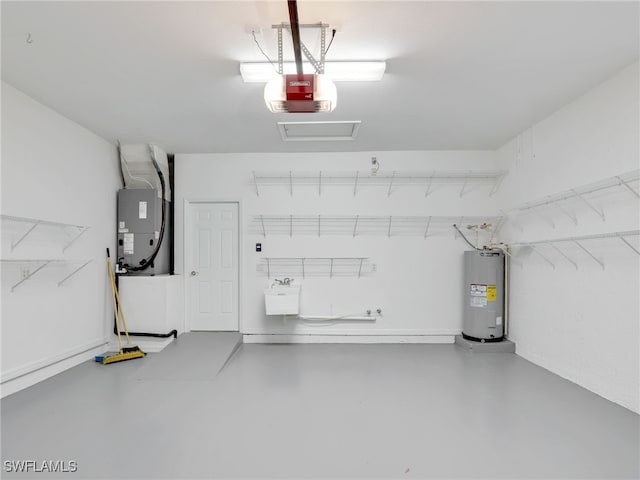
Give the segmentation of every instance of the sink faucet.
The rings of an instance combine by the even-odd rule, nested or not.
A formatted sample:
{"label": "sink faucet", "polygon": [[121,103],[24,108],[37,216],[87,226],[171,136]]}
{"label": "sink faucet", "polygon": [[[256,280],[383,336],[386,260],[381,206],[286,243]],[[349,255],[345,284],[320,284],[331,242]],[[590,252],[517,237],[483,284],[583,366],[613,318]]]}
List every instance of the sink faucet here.
{"label": "sink faucet", "polygon": [[287,277],[282,280],[276,279],[275,278],[275,283],[279,285],[284,285],[289,286],[293,280],[292,278]]}

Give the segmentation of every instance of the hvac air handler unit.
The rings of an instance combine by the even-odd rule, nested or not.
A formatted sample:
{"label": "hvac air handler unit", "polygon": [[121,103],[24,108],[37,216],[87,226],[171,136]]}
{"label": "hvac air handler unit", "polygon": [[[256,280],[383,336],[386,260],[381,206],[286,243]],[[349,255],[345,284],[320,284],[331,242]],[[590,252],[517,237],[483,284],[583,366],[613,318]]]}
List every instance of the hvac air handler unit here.
{"label": "hvac air handler unit", "polygon": [[119,144],[121,170],[124,186],[118,193],[118,227],[116,272],[120,275],[150,275],[169,274],[171,267],[170,209],[171,191],[169,183],[169,167],[167,154],[156,145],[139,144],[125,145]]}
{"label": "hvac air handler unit", "polygon": [[128,275],[147,275],[168,274],[170,270],[170,242],[166,241],[168,228],[168,202],[162,198],[156,189],[123,189],[118,192],[118,261],[120,269],[125,269]]}
{"label": "hvac air handler unit", "polygon": [[463,337],[468,340],[483,342],[498,342],[503,340],[504,336],[503,311],[504,305],[504,272],[505,264],[504,253],[500,250],[477,250],[464,252],[464,286],[465,290],[463,312]]}

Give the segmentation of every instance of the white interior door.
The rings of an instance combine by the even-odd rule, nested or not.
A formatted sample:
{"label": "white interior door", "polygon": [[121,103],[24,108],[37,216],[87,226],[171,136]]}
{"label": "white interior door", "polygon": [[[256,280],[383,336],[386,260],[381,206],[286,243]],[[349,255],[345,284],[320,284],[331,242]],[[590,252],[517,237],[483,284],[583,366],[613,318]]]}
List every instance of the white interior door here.
{"label": "white interior door", "polygon": [[189,313],[191,330],[222,331],[239,331],[239,310],[238,215],[238,203],[192,203],[189,208],[190,222],[190,264],[187,271],[189,285],[190,307]]}

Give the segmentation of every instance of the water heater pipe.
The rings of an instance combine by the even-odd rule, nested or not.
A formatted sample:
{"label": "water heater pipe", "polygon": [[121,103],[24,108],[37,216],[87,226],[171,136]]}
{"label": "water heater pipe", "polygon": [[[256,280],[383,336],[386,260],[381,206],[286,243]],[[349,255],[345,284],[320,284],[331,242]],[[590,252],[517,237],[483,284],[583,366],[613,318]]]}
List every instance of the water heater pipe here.
{"label": "water heater pipe", "polygon": [[453,226],[456,230],[470,247],[478,251],[483,250],[479,248],[471,243],[459,228],[456,224],[453,224]]}
{"label": "water heater pipe", "polygon": [[297,318],[304,320],[351,320],[374,321],[376,320],[381,316],[377,314],[365,316],[352,315],[332,316],[308,315],[298,315]]}
{"label": "water heater pipe", "polygon": [[504,282],[503,289],[504,293],[503,304],[504,336],[508,338],[509,330],[509,274],[511,257],[508,246],[504,248],[505,255],[504,258]]}

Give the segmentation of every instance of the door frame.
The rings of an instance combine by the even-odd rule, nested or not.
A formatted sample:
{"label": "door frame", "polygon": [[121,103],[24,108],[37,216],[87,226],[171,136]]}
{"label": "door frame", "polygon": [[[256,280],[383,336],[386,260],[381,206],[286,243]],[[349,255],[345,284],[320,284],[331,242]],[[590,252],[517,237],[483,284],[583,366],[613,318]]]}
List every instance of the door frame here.
{"label": "door frame", "polygon": [[243,271],[243,250],[241,247],[243,244],[243,215],[242,202],[240,199],[220,198],[185,198],[183,208],[183,274],[185,279],[184,286],[184,323],[183,327],[185,332],[191,332],[191,322],[190,315],[191,311],[190,280],[189,271],[191,248],[191,229],[192,225],[190,213],[190,209],[192,205],[201,204],[236,204],[238,209],[238,236],[237,240],[238,256],[238,325],[238,332],[242,334],[243,328],[243,282],[244,278]]}

